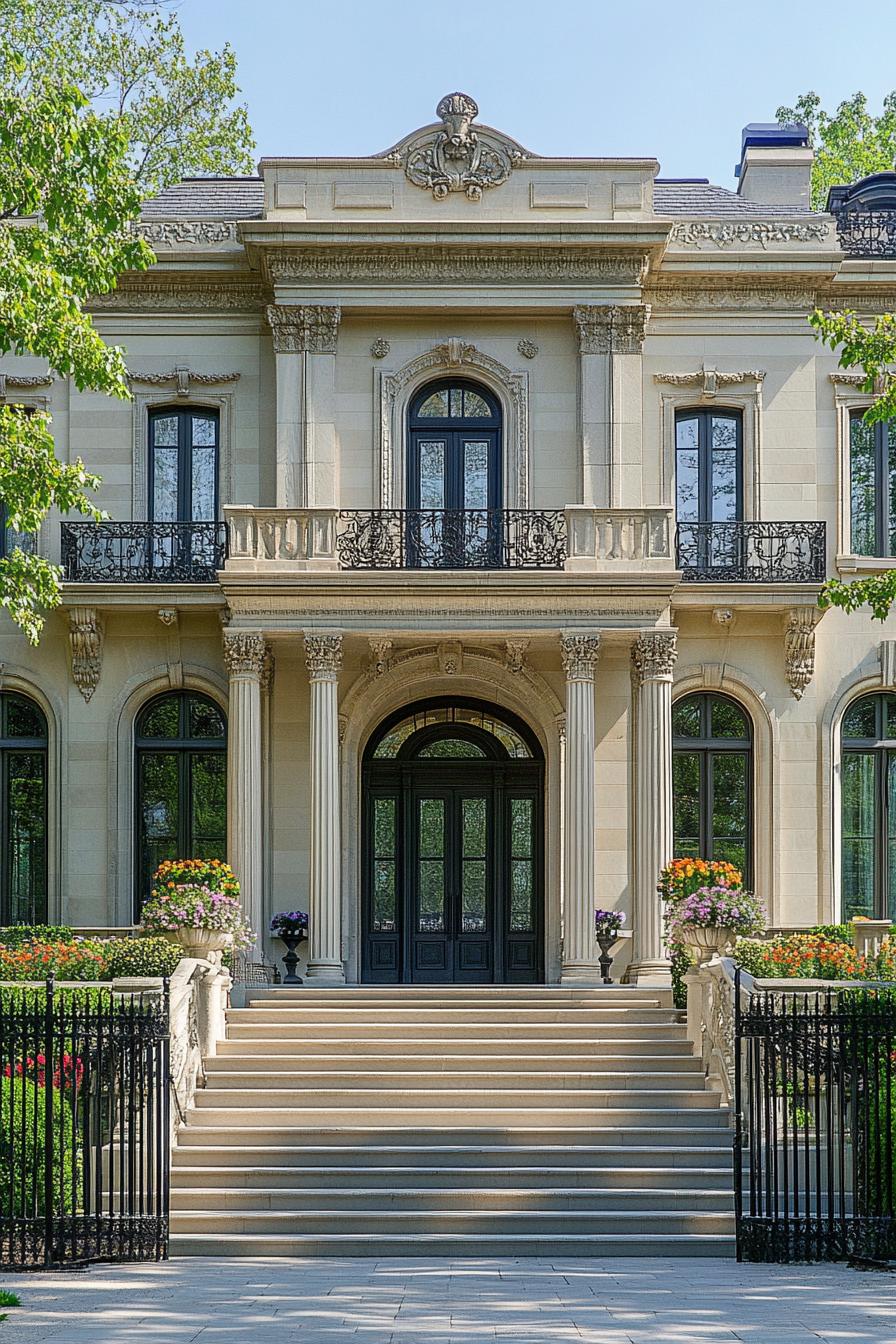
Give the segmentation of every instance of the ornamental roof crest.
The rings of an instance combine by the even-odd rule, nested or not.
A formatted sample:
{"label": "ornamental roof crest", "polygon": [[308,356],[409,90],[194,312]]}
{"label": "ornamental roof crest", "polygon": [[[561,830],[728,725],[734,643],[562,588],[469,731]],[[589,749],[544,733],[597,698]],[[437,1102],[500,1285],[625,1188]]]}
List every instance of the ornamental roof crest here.
{"label": "ornamental roof crest", "polygon": [[409,181],[422,188],[431,190],[435,200],[445,199],[450,193],[463,191],[470,201],[480,201],[484,189],[498,186],[508,179],[514,167],[528,156],[521,146],[500,133],[485,127],[473,127],[472,123],[479,111],[477,103],[469,96],[459,91],[444,96],[437,105],[436,113],[442,123],[441,127],[430,126],[412,135],[383,157],[403,168]]}

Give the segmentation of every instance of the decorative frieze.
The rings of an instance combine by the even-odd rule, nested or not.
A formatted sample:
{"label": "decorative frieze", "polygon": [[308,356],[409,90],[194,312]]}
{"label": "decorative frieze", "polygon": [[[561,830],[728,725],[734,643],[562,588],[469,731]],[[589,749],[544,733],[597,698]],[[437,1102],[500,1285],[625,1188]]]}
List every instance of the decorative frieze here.
{"label": "decorative frieze", "polygon": [[798,608],[789,611],[784,637],[785,674],[793,696],[800,700],[814,673],[815,661],[815,628],[820,615],[816,608]]}
{"label": "decorative frieze", "polygon": [[200,248],[212,245],[235,244],[239,242],[236,222],[223,220],[179,219],[177,220],[140,221],[134,226],[136,231],[153,249],[179,250],[185,247]]}
{"label": "decorative frieze", "polygon": [[653,308],[664,310],[795,310],[805,314],[817,305],[817,293],[814,286],[773,283],[739,285],[726,276],[724,280],[710,281],[704,278],[697,284],[686,283],[677,279],[672,283],[660,284],[645,291],[645,297]]}
{"label": "decorative frieze", "polygon": [[266,643],[262,633],[251,631],[235,631],[225,630],[223,637],[223,655],[226,668],[231,677],[248,676],[260,679],[263,673],[266,653]]}
{"label": "decorative frieze", "polygon": [[311,681],[337,681],[342,667],[343,639],[341,634],[316,634],[305,632],[304,641],[307,668]]}
{"label": "decorative frieze", "polygon": [[601,639],[599,634],[562,633],[560,637],[561,659],[567,681],[594,681],[596,666],[599,657]]}
{"label": "decorative frieze", "polygon": [[287,305],[273,304],[266,307],[266,315],[271,328],[275,353],[335,353],[341,310],[337,305]]}
{"label": "decorative frieze", "polygon": [[304,247],[296,252],[273,252],[264,257],[266,273],[272,283],[296,285],[312,284],[455,285],[508,285],[531,284],[640,286],[647,271],[647,254],[642,251],[625,254],[601,255],[597,249],[572,246],[554,249],[548,247],[532,248],[403,245],[394,247]]}
{"label": "decorative frieze", "polygon": [[539,352],[539,347],[533,340],[523,338],[517,344],[517,351],[525,358],[530,360],[535,358]]}
{"label": "decorative frieze", "polygon": [[94,607],[79,606],[71,608],[69,616],[70,628],[69,637],[71,656],[72,677],[85,701],[89,701],[96,689],[101,674],[104,636],[104,628],[101,616]]}
{"label": "decorative frieze", "polygon": [[671,680],[677,657],[677,631],[648,631],[638,636],[632,648],[632,661],[635,683],[639,686],[650,680]]}
{"label": "decorative frieze", "polygon": [[478,203],[484,190],[500,185],[508,179],[514,166],[526,157],[522,149],[508,138],[491,131],[474,129],[472,123],[479,110],[475,100],[460,91],[443,96],[435,110],[443,126],[434,132],[427,130],[412,138],[407,145],[384,156],[389,162],[402,166],[409,181],[419,187],[430,190],[435,200],[444,200],[452,193],[463,192],[470,201]]}
{"label": "decorative frieze", "polygon": [[700,370],[694,372],[678,373],[661,372],[654,374],[654,382],[676,386],[701,386],[702,396],[709,401],[716,396],[720,388],[737,385],[745,382],[762,383],[766,375],[764,370],[722,371],[708,366],[704,363]]}
{"label": "decorative frieze", "polygon": [[128,379],[131,384],[144,384],[150,386],[174,386],[178,397],[186,398],[190,396],[191,384],[199,386],[213,386],[239,381],[240,373],[236,371],[216,373],[193,372],[188,366],[177,366],[168,372],[141,372],[129,371]]}
{"label": "decorative frieze", "polygon": [[651,309],[646,305],[576,305],[573,310],[573,317],[577,328],[580,354],[620,353],[641,353]]}
{"label": "decorative frieze", "polygon": [[823,243],[828,239],[829,227],[825,221],[796,222],[780,220],[751,220],[747,221],[679,221],[672,226],[670,241],[686,247],[699,247],[708,243],[719,248],[758,245],[764,249],[774,244]]}
{"label": "decorative frieze", "polygon": [[121,284],[109,293],[91,296],[86,306],[92,312],[115,311],[187,313],[197,311],[244,311],[257,312],[261,307],[264,291],[260,284],[242,282],[197,284],[192,279],[188,284],[171,277],[164,279],[141,279]]}

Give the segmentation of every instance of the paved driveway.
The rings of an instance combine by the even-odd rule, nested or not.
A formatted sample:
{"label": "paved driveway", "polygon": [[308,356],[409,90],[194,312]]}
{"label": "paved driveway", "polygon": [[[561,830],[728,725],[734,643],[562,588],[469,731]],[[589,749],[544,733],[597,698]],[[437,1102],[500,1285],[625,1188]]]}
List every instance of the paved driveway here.
{"label": "paved driveway", "polygon": [[554,1344],[555,1340],[602,1344],[712,1344],[718,1341],[781,1344],[823,1340],[833,1344],[896,1344],[896,1274],[853,1272],[842,1266],[784,1267],[738,1266],[730,1260],[691,1259],[561,1260],[245,1260],[179,1259],[159,1266],[99,1267],[69,1274],[0,1276],[0,1284],[20,1293],[23,1304],[0,1328],[0,1344],[184,1344],[194,1340],[204,1344],[419,1344]]}

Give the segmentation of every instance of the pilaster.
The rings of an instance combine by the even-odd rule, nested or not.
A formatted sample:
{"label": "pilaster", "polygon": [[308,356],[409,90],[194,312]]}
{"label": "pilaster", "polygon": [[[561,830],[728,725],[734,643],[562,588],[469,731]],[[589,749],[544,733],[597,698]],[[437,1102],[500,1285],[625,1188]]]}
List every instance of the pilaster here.
{"label": "pilaster", "polygon": [[338,502],[338,479],[335,419],[335,358],[341,310],[337,305],[272,304],[266,309],[275,351],[277,428],[277,507],[335,507]]}
{"label": "pilaster", "polygon": [[592,507],[635,507],[641,504],[642,438],[642,350],[650,307],[639,305],[578,305],[572,310],[578,336],[580,362],[579,415],[581,502]]}

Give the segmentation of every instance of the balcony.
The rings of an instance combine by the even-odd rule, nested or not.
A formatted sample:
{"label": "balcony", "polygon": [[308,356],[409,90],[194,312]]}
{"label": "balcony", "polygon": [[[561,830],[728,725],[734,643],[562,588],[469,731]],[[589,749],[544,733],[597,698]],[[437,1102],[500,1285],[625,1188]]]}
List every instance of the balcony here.
{"label": "balcony", "polygon": [[681,523],[678,528],[676,542],[677,562],[683,582],[704,583],[821,584],[826,576],[826,526],[824,522],[772,522],[743,521],[715,523]]}
{"label": "balcony", "polygon": [[862,206],[841,209],[836,216],[838,243],[845,255],[852,258],[873,259],[871,258],[896,259],[896,209],[872,209]]}
{"label": "balcony", "polygon": [[132,521],[128,522],[63,523],[61,531],[61,557],[64,579],[69,582],[115,584],[137,583],[150,584],[208,584],[217,582],[217,573],[225,565],[227,545],[226,525],[222,522],[172,523]]}

